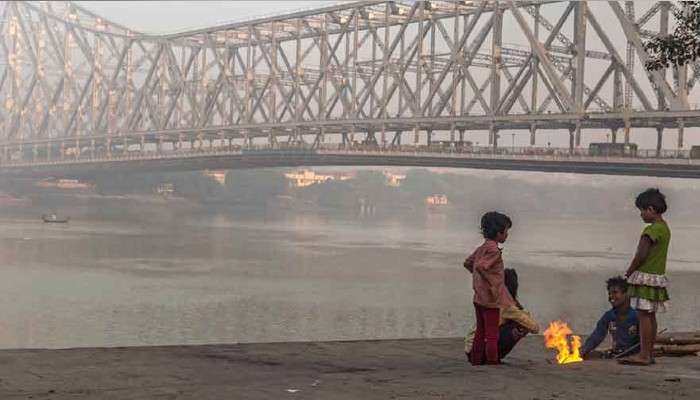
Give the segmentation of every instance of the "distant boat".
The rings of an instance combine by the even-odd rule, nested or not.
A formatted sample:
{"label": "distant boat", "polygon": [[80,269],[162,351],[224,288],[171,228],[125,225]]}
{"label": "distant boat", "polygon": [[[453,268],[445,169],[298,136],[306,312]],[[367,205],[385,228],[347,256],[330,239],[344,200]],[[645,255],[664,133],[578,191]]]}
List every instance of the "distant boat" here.
{"label": "distant boat", "polygon": [[65,223],[69,222],[70,218],[71,217],[60,217],[54,214],[42,214],[42,219],[44,223]]}

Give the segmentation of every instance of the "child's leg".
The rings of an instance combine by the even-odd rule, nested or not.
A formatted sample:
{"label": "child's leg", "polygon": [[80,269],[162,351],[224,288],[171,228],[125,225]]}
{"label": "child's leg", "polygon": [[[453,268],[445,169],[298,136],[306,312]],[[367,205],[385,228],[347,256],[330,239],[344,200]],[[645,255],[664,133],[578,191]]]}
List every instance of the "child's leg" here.
{"label": "child's leg", "polygon": [[505,358],[512,350],[519,341],[526,336],[528,332],[517,323],[508,319],[499,329],[498,345],[499,349],[499,359]]}
{"label": "child's leg", "polygon": [[471,352],[470,360],[473,365],[482,365],[484,356],[485,349],[484,322],[482,311],[483,308],[477,304],[474,304],[475,309],[476,329],[474,336]]}
{"label": "child's leg", "polygon": [[639,320],[640,332],[640,351],[638,354],[631,356],[625,359],[635,363],[648,364],[651,362],[651,357],[653,349],[653,342],[655,338],[654,327],[654,322],[655,316],[653,312],[642,310],[637,310]]}
{"label": "child's leg", "polygon": [[658,333],[658,327],[656,318],[656,314],[654,311],[652,314],[651,312],[652,328],[652,337],[650,351],[650,357],[653,361],[654,357],[653,351],[654,353],[653,347],[656,342],[656,338]]}
{"label": "child's leg", "polygon": [[498,344],[499,334],[499,318],[500,310],[497,308],[484,308],[482,312],[484,321],[485,331],[485,346],[486,360],[488,364],[499,364]]}

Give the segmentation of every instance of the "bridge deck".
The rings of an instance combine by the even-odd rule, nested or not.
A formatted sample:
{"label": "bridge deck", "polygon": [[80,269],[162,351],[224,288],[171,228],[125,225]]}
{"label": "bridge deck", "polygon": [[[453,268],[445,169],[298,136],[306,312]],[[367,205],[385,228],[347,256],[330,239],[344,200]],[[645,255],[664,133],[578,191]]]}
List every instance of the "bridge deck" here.
{"label": "bridge deck", "polygon": [[172,152],[160,154],[154,152],[96,157],[74,157],[61,160],[38,162],[13,162],[0,165],[0,174],[8,176],[82,176],[101,171],[132,171],[226,169],[313,166],[386,166],[464,168],[495,170],[529,171],[571,173],[644,176],[687,178],[700,178],[700,159],[691,159],[684,153],[675,153],[676,157],[660,158],[590,156],[583,153],[569,154],[559,151],[548,154],[523,154],[503,152],[496,154],[485,152],[430,152],[417,149],[342,149],[323,147],[319,149],[308,148],[286,149],[260,148],[250,149],[214,148]]}

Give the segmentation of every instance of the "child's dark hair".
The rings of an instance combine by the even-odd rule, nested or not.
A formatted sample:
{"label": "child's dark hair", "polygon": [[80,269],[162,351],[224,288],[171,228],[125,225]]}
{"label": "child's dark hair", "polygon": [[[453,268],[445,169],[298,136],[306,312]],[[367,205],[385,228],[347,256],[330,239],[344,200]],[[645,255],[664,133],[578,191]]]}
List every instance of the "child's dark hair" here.
{"label": "child's dark hair", "polygon": [[508,268],[504,270],[504,284],[514,300],[517,300],[518,285],[518,277],[517,273],[514,269]]}
{"label": "child's dark hair", "polygon": [[487,239],[495,239],[497,234],[506,230],[512,227],[512,223],[511,219],[507,216],[498,212],[492,211],[484,214],[481,219],[481,232],[483,236]]}
{"label": "child's dark hair", "polygon": [[607,289],[610,290],[613,288],[618,288],[622,290],[624,292],[626,292],[628,288],[628,284],[627,282],[623,277],[619,276],[615,276],[608,279],[606,282]]}
{"label": "child's dark hair", "polygon": [[651,207],[659,214],[663,214],[667,210],[667,206],[666,202],[665,197],[657,188],[649,188],[643,192],[638,195],[635,201],[635,206],[640,209],[645,209]]}

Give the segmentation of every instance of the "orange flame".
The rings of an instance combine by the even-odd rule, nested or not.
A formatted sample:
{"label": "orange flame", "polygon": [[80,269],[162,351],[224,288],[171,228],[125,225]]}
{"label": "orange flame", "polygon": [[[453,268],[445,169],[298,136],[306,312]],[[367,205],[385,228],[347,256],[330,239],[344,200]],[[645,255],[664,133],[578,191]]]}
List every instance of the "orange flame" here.
{"label": "orange flame", "polygon": [[[554,348],[558,350],[557,361],[560,364],[564,364],[583,361],[579,351],[581,344],[580,336],[572,335],[573,332],[565,322],[561,321],[555,321],[550,323],[548,329],[544,331],[545,346],[548,348]],[[571,343],[569,344],[568,336],[572,336]]]}

